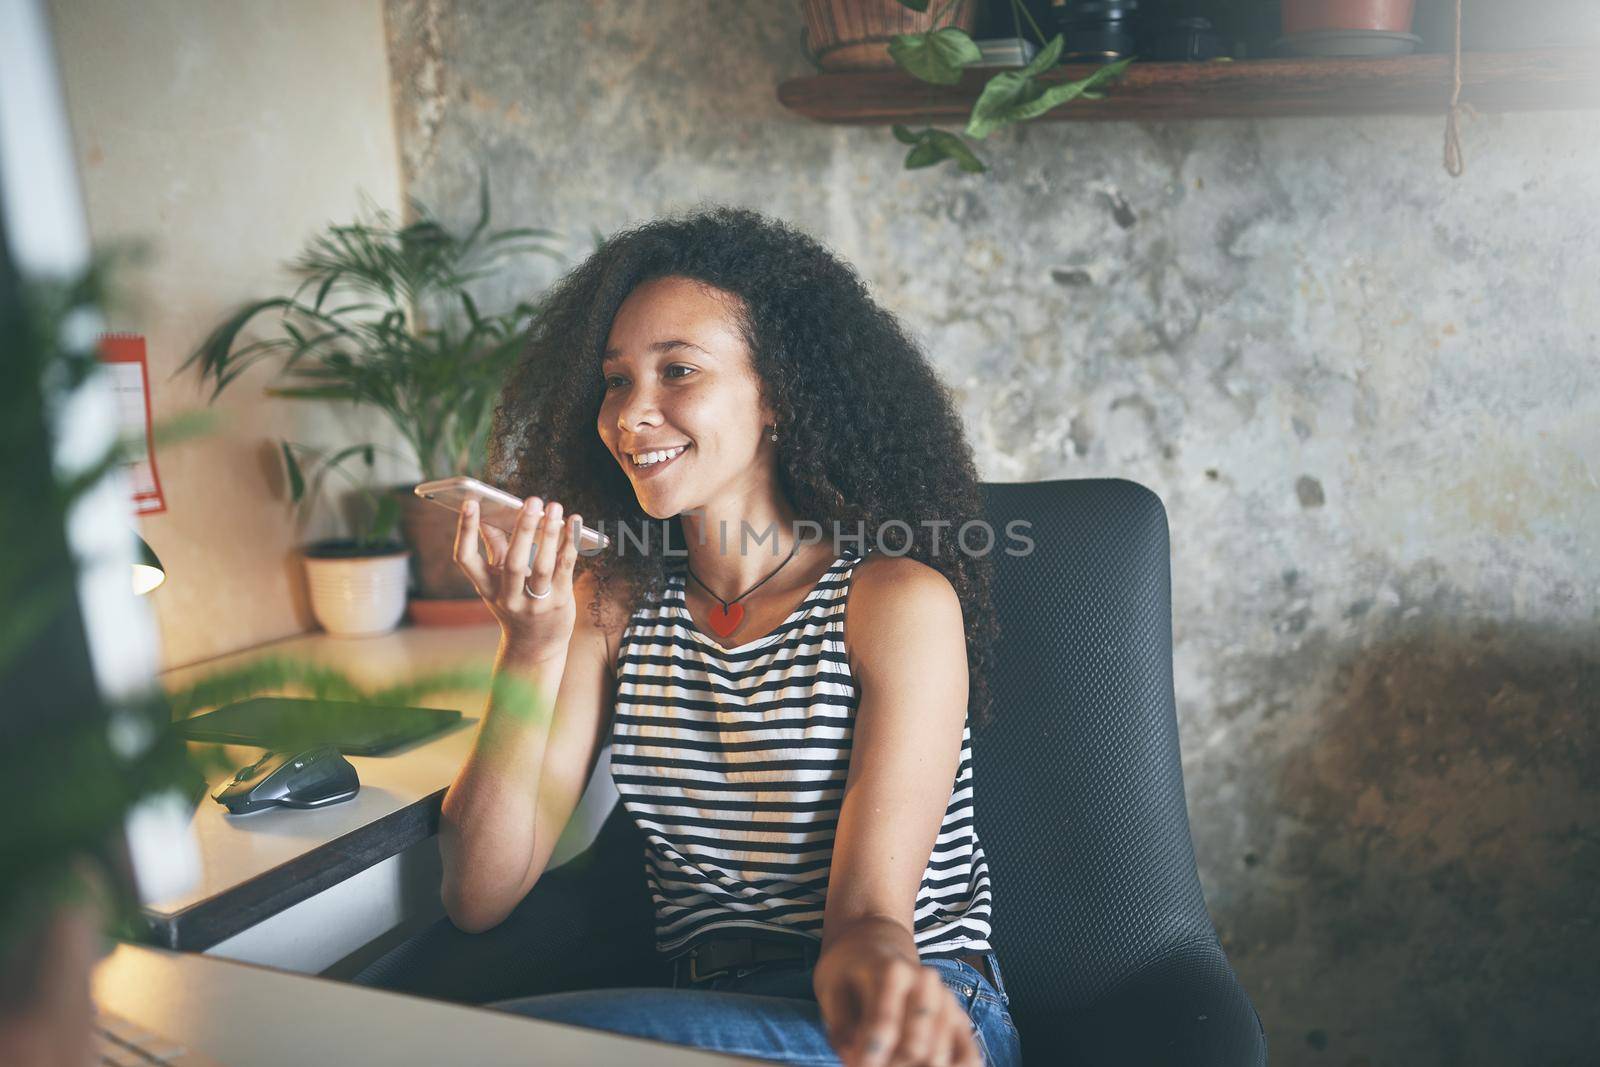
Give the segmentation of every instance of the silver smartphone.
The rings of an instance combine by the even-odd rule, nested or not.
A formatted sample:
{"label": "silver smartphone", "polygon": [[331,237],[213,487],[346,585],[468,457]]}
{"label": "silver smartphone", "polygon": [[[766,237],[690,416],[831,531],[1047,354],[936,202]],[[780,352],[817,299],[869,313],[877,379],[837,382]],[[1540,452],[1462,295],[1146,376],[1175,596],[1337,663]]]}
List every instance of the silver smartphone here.
{"label": "silver smartphone", "polygon": [[[458,512],[469,498],[479,501],[479,520],[511,534],[523,508],[523,501],[513,495],[468,476],[458,476],[419,484],[413,489],[417,496]],[[580,528],[578,551],[583,554],[593,554],[608,548],[611,542],[608,536],[585,525]]]}

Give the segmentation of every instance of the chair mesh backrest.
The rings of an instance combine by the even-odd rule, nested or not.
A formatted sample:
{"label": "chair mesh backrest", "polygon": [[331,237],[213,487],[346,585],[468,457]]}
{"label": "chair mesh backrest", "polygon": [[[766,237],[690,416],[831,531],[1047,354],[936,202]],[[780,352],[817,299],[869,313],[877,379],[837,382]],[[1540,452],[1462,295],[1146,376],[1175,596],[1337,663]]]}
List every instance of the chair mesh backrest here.
{"label": "chair mesh backrest", "polygon": [[[1177,944],[1215,935],[1198,880],[1183,789],[1173,695],[1168,535],[1164,507],[1154,493],[1128,480],[1098,479],[983,485],[987,515],[996,533],[993,595],[999,630],[993,675],[994,721],[973,734],[976,824],[991,867],[995,897],[994,942],[1020,1031],[1045,1042],[1063,1017]],[[1027,555],[1007,556],[1007,524],[1019,519],[1034,543]]]}

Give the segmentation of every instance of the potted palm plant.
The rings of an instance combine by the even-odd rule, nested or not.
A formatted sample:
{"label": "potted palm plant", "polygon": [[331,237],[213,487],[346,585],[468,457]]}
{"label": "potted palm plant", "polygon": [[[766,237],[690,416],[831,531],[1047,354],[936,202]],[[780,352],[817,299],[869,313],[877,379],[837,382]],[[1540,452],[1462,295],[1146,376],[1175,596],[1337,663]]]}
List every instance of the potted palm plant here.
{"label": "potted palm plant", "polygon": [[[369,207],[365,217],[351,224],[334,225],[312,239],[290,268],[302,281],[291,295],[251,301],[220,322],[183,366],[197,365],[203,380],[214,382],[213,399],[248,367],[265,358],[280,362],[280,376],[267,394],[286,398],[365,405],[380,411],[406,445],[422,480],[482,472],[494,402],[537,306],[524,302],[493,314],[481,309],[468,290],[472,283],[496,272],[509,258],[530,253],[565,258],[548,243],[556,234],[532,227],[489,231],[490,199],[486,176],[480,178],[480,214],[471,229],[458,233],[437,220],[423,204],[408,198],[415,220],[401,227],[387,211]],[[451,559],[454,531],[451,513],[412,496],[407,485],[392,487],[402,532],[414,555],[417,596],[430,599],[474,598],[476,594]],[[281,335],[246,341],[242,336],[253,319],[275,311]]]}

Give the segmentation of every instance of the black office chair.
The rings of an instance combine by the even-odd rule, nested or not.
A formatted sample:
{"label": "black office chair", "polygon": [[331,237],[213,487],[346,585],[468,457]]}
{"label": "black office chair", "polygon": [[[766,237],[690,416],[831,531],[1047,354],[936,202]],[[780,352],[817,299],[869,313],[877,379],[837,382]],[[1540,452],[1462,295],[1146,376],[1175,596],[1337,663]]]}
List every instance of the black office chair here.
{"label": "black office chair", "polygon": [[[1196,869],[1183,789],[1173,691],[1168,536],[1164,507],[1152,492],[1128,480],[1102,479],[984,485],[987,516],[996,533],[994,602],[1001,631],[992,680],[996,721],[973,735],[977,830],[990,863],[995,899],[994,940],[1028,1064],[1251,1067],[1266,1063],[1267,1040],[1259,1016],[1231,970],[1206,908]],[[653,948],[651,908],[643,880],[642,839],[619,804],[589,851],[545,875],[506,923],[483,935],[465,935],[442,919],[364,969],[356,982],[471,1003],[570,989],[669,984],[668,970]],[[1034,545],[1026,555],[1008,556],[1008,524],[1021,519]]]}

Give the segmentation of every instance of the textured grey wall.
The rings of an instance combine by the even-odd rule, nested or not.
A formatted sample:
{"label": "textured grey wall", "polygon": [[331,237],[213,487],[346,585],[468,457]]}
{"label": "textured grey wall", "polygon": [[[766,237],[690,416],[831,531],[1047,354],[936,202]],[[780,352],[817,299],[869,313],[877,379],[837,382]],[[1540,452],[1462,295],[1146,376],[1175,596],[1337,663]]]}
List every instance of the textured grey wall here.
{"label": "textured grey wall", "polygon": [[[998,135],[985,147],[992,174],[901,170],[902,149],[884,129],[835,129],[796,118],[774,102],[777,82],[809,71],[792,3],[442,3],[390,0],[388,26],[408,191],[461,221],[473,210],[476,160],[487,161],[500,219],[562,230],[580,258],[590,238],[705,199],[753,206],[806,228],[844,255],[919,338],[960,397],[985,477],[996,481],[1117,476],[1147,484],[1166,502],[1172,532],[1177,685],[1187,787],[1202,880],[1232,960],[1267,1023],[1275,1064],[1545,1064],[1593,1062],[1600,981],[1597,549],[1600,544],[1600,157],[1598,112],[1490,115],[1464,122],[1465,177],[1443,173],[1441,118],[1036,126]],[[505,279],[505,293],[547,284],[555,264]]]}

